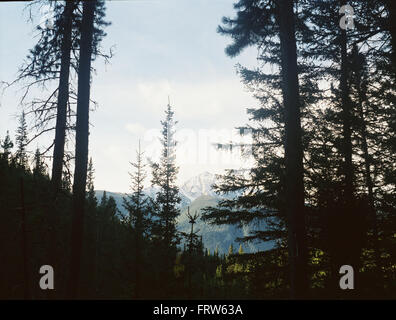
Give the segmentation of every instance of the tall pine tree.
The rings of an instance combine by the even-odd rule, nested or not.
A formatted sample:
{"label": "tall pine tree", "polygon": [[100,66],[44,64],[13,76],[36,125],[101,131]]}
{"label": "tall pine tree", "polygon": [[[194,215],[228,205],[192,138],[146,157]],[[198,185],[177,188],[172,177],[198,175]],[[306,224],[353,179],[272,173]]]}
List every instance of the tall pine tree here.
{"label": "tall pine tree", "polygon": [[176,147],[175,134],[175,128],[174,113],[171,106],[169,102],[165,113],[165,120],[161,121],[162,127],[162,136],[161,138],[162,150],[160,162],[152,164],[152,185],[158,187],[159,191],[156,194],[155,202],[156,208],[153,213],[154,218],[152,232],[154,243],[158,245],[157,249],[160,254],[160,258],[163,263],[162,268],[164,287],[165,291],[169,289],[169,282],[164,279],[172,279],[172,268],[176,255],[176,246],[180,241],[176,226],[176,219],[180,214],[179,204],[181,200],[176,182],[178,170],[175,162],[176,158],[175,147]]}
{"label": "tall pine tree", "polygon": [[129,215],[129,219],[128,221],[135,235],[134,244],[135,268],[135,287],[134,298],[141,298],[143,283],[142,278],[144,267],[146,263],[144,253],[144,246],[147,242],[151,227],[151,222],[152,200],[143,193],[144,185],[144,181],[147,176],[145,169],[146,166],[143,162],[143,153],[140,148],[140,140],[135,162],[130,164],[133,166],[133,172],[129,174],[131,179],[131,194],[130,194],[123,198],[123,205]]}
{"label": "tall pine tree", "polygon": [[83,5],[83,16],[81,24],[80,54],[78,78],[78,92],[77,111],[76,134],[75,168],[73,186],[73,214],[71,244],[71,259],[70,270],[69,293],[69,298],[75,298],[78,294],[80,280],[81,256],[83,241],[83,232],[87,175],[88,159],[89,127],[89,111],[90,97],[91,75],[91,65],[93,48],[94,17],[98,1],[86,1]]}
{"label": "tall pine tree", "polygon": [[18,166],[22,168],[27,169],[28,167],[28,157],[26,148],[28,143],[27,123],[26,122],[25,113],[24,110],[19,118],[19,125],[16,132],[16,145],[17,149],[15,154],[15,158]]}

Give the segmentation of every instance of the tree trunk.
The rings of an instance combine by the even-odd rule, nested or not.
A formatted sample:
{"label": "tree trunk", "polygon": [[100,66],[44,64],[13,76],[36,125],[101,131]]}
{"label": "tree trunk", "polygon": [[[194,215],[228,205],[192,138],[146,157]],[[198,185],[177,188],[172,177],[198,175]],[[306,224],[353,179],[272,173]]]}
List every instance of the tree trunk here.
{"label": "tree trunk", "polygon": [[24,188],[24,181],[22,176],[20,179],[20,186],[21,208],[21,221],[22,243],[23,266],[23,273],[24,285],[23,283],[24,291],[24,299],[26,300],[30,299],[30,284],[28,264],[27,244],[26,225],[26,211],[25,207]]}
{"label": "tree trunk", "polygon": [[93,38],[94,20],[95,9],[97,1],[85,1],[83,4],[83,15],[81,29],[80,54],[78,77],[77,123],[76,124],[76,139],[75,166],[73,188],[73,208],[72,227],[71,250],[71,264],[70,269],[69,292],[70,298],[76,298],[78,293],[80,278],[80,273],[81,255],[83,243],[83,229],[85,202],[88,156],[89,126],[90,77]]}
{"label": "tree trunk", "polygon": [[139,204],[139,207],[137,213],[135,229],[135,255],[136,259],[135,278],[135,299],[139,299],[141,296],[141,272],[142,256],[141,251],[142,251],[141,247],[142,237],[143,239],[142,232],[143,234],[142,227],[142,216],[143,214]]}
{"label": "tree trunk", "polygon": [[[55,137],[53,157],[51,181],[52,185],[51,203],[47,213],[49,226],[48,255],[49,264],[56,270],[60,269],[58,241],[58,232],[57,227],[59,223],[57,212],[56,199],[62,184],[62,173],[64,154],[64,150],[66,130],[67,106],[69,95],[70,58],[72,43],[72,16],[74,9],[74,2],[70,1],[66,1],[63,13],[62,26],[61,62],[58,94]],[[59,291],[59,286],[54,290],[47,290],[47,299],[54,298]]]}
{"label": "tree trunk", "polygon": [[[345,192],[345,197],[347,200],[351,200],[353,196],[353,176],[352,153],[351,128],[351,102],[349,98],[348,76],[347,47],[347,39],[346,30],[341,29],[341,34],[340,38],[341,46],[341,71],[340,86],[341,94],[342,114],[343,136],[343,145],[344,167],[344,172],[345,178],[344,182]],[[345,5],[346,1],[342,1],[342,5]]]}
{"label": "tree trunk", "polygon": [[367,136],[367,130],[364,121],[363,105],[360,105],[361,109],[360,111],[363,124],[362,125],[362,141],[363,151],[364,155],[365,175],[366,184],[368,192],[368,201],[370,213],[371,223],[373,230],[373,237],[375,256],[377,266],[377,273],[381,272],[380,263],[379,238],[378,231],[377,216],[374,201],[374,192],[373,194],[374,185],[373,180],[371,176],[370,163],[370,157],[368,149]]}
{"label": "tree trunk", "polygon": [[371,175],[371,171],[370,167],[371,163],[368,144],[368,135],[367,128],[364,111],[364,101],[367,100],[364,95],[361,89],[361,81],[362,83],[361,75],[359,75],[358,82],[358,91],[359,101],[358,99],[359,112],[361,120],[361,129],[360,127],[361,134],[365,171],[365,175],[366,185],[368,193],[368,199],[369,213],[371,221],[371,225],[373,229],[373,238],[374,252],[376,264],[376,268],[378,276],[382,275],[381,274],[381,268],[378,230],[377,217],[374,200],[374,183]]}
{"label": "tree trunk", "polygon": [[299,91],[297,61],[297,53],[295,33],[295,18],[293,10],[293,0],[286,0],[282,1],[278,0],[278,21],[280,29],[282,89],[283,95],[285,118],[285,158],[286,168],[285,203],[285,211],[288,218],[288,236],[290,272],[291,298],[303,298],[308,288],[306,264],[307,264],[307,249],[305,224],[304,203],[303,165],[302,142],[302,135],[300,114]]}
{"label": "tree trunk", "polygon": [[188,299],[192,299],[192,295],[193,291],[192,288],[192,260],[193,248],[193,244],[194,228],[193,228],[195,221],[194,219],[191,219],[191,217],[189,213],[189,206],[188,208],[188,213],[190,220],[191,227],[189,240],[188,257]]}
{"label": "tree trunk", "polygon": [[71,38],[72,30],[72,16],[74,8],[74,1],[66,1],[63,16],[63,27],[62,32],[63,34],[61,48],[61,64],[59,85],[58,92],[56,127],[54,148],[52,170],[52,182],[55,195],[61,186],[64,151],[66,130],[67,106],[69,95],[70,58],[72,42]]}
{"label": "tree trunk", "polygon": [[[355,223],[361,223],[360,219],[357,215],[354,193],[354,172],[352,158],[352,103],[350,97],[350,91],[348,81],[350,70],[348,63],[348,56],[347,47],[348,43],[346,30],[340,28],[340,49],[341,59],[340,82],[341,105],[342,109],[341,117],[342,125],[342,137],[343,139],[341,152],[344,160],[343,167],[344,180],[342,206],[342,213],[337,222],[339,226],[337,231],[338,245],[333,262],[335,265],[335,270],[337,273],[342,265],[350,265],[354,268],[355,280],[358,274],[359,254],[360,250],[358,241],[359,229]],[[339,273],[333,274],[333,285],[338,286],[336,279]],[[346,0],[340,0],[340,7],[347,4]]]}

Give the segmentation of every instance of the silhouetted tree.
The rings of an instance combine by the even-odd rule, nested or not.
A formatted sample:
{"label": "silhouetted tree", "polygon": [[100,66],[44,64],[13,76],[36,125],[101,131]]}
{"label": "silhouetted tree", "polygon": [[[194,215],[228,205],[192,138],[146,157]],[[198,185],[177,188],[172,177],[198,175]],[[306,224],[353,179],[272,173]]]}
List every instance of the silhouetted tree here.
{"label": "silhouetted tree", "polygon": [[147,176],[145,169],[146,166],[143,162],[143,153],[140,148],[140,140],[139,142],[139,148],[136,157],[136,162],[131,164],[133,167],[134,172],[129,173],[131,180],[131,191],[132,193],[123,198],[123,205],[129,214],[129,219],[128,221],[132,228],[135,235],[134,247],[135,259],[135,290],[134,294],[135,298],[140,298],[142,289],[142,277],[145,264],[144,255],[144,246],[147,241],[151,227],[151,221],[150,217],[152,209],[152,200],[143,193],[144,181]]}
{"label": "silhouetted tree", "polygon": [[285,212],[288,218],[288,241],[289,257],[291,269],[291,293],[292,297],[304,297],[308,286],[307,281],[307,251],[305,217],[304,206],[303,159],[302,133],[301,126],[299,85],[297,61],[296,34],[295,26],[296,20],[294,12],[294,0],[281,1],[277,0],[277,21],[279,25],[280,38],[281,60],[282,91],[285,119]]}
{"label": "silhouetted tree", "polygon": [[8,130],[5,139],[2,141],[1,146],[3,149],[3,155],[2,155],[7,162],[9,158],[9,156],[11,153],[11,151],[14,146],[13,142],[11,140],[9,135],[9,131]]}
{"label": "silhouetted tree", "polygon": [[42,157],[39,148],[37,148],[35,153],[34,158],[33,174],[37,176],[44,176],[46,173],[46,169],[44,161],[43,162]]}
{"label": "silhouetted tree", "polygon": [[17,129],[16,136],[15,141],[16,139],[16,145],[17,149],[16,151],[15,158],[17,163],[21,168],[28,169],[28,157],[26,147],[28,142],[27,127],[26,121],[25,114],[23,111],[21,115],[19,118],[19,125]]}
{"label": "silhouetted tree", "polygon": [[[219,33],[232,37],[233,43],[226,48],[226,53],[232,57],[237,55],[248,46],[256,46],[259,50],[259,62],[276,66],[276,71],[268,74],[261,70],[251,70],[241,67],[239,69],[243,82],[252,90],[261,103],[261,108],[248,110],[257,125],[239,128],[242,135],[250,131],[252,135],[253,143],[245,146],[251,150],[256,164],[249,172],[240,172],[229,170],[216,185],[216,190],[221,193],[240,191],[242,195],[231,200],[221,201],[218,209],[211,208],[207,210],[204,218],[216,224],[229,223],[240,226],[256,221],[266,221],[266,230],[257,230],[244,237],[244,241],[264,240],[262,241],[285,240],[285,229],[287,225],[290,268],[291,295],[295,297],[301,297],[307,289],[307,250],[305,224],[303,169],[303,152],[300,113],[301,106],[300,101],[299,74],[297,62],[296,35],[296,24],[300,37],[304,25],[295,15],[293,8],[294,1],[242,1],[234,4],[237,14],[235,19],[223,18],[224,25],[218,28]],[[303,82],[304,88],[310,85],[313,78],[306,77]]]}
{"label": "silhouetted tree", "polygon": [[172,267],[176,254],[176,246],[179,242],[178,233],[176,227],[176,219],[180,213],[179,204],[181,200],[178,187],[176,185],[176,181],[178,170],[175,163],[175,149],[176,143],[174,138],[175,130],[174,113],[169,103],[165,112],[165,120],[161,121],[162,127],[162,135],[161,139],[162,147],[162,152],[160,162],[152,164],[152,185],[160,187],[156,195],[155,202],[156,208],[153,213],[154,218],[152,231],[154,242],[158,245],[157,249],[162,257],[162,269],[165,290],[169,289],[169,282],[164,279],[171,279],[172,275]]}
{"label": "silhouetted tree", "polygon": [[71,246],[71,262],[69,288],[69,294],[70,298],[76,298],[78,294],[79,283],[80,279],[80,270],[81,256],[83,241],[83,231],[85,199],[88,159],[89,116],[90,89],[91,73],[91,65],[93,45],[94,18],[97,1],[86,1],[83,5],[83,14],[81,26],[80,55],[79,63],[78,80],[77,120],[76,125],[76,139],[75,166],[73,188],[73,212]]}
{"label": "silhouetted tree", "polygon": [[73,13],[76,7],[76,2],[72,1],[65,1],[64,10],[62,15],[60,27],[60,33],[62,34],[61,43],[61,50],[58,93],[57,98],[56,123],[54,147],[53,154],[52,173],[51,177],[55,194],[60,189],[62,177],[66,134],[67,120],[67,107],[69,99],[69,80],[71,60],[72,38]]}

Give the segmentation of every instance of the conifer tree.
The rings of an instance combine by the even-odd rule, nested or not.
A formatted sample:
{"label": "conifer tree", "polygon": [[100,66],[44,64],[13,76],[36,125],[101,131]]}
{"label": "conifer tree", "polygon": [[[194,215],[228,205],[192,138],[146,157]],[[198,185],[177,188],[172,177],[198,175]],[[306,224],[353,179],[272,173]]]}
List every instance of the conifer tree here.
{"label": "conifer tree", "polygon": [[[319,41],[328,43],[325,50],[320,46],[313,46],[308,51],[315,61],[324,61],[323,73],[325,81],[330,84],[329,89],[321,92],[322,100],[326,102],[326,107],[318,106],[316,115],[312,119],[311,126],[323,121],[321,125],[312,131],[317,133],[311,136],[308,151],[310,159],[310,178],[321,183],[309,186],[318,192],[311,199],[318,205],[317,209],[323,223],[322,241],[331,258],[330,265],[334,290],[338,290],[337,282],[338,270],[346,261],[353,266],[357,276],[362,263],[361,256],[367,230],[366,221],[370,221],[371,229],[375,235],[376,223],[374,216],[372,189],[374,188],[372,177],[379,174],[371,171],[376,162],[375,150],[384,140],[376,127],[380,123],[387,123],[378,108],[374,106],[373,91],[368,84],[368,74],[372,75],[371,81],[382,83],[387,77],[381,76],[379,81],[374,77],[376,65],[384,66],[384,52],[380,48],[386,48],[386,42],[381,43],[384,39],[381,28],[373,27],[374,12],[379,12],[378,4],[367,1],[345,1],[321,0],[307,2],[304,11],[314,34]],[[355,29],[339,26],[339,16],[332,8],[340,8],[348,4],[355,10],[354,23]],[[378,39],[379,45],[367,50],[366,43],[371,37]],[[376,119],[368,119],[371,113],[376,108]],[[370,139],[377,130],[378,135],[376,141]],[[387,85],[380,84],[381,91],[386,91]],[[371,60],[370,65],[364,65]],[[387,102],[381,108],[386,108]],[[365,107],[367,112],[361,112]],[[316,148],[320,145],[320,150]]]}
{"label": "conifer tree", "polygon": [[233,253],[234,255],[234,249],[232,244],[231,243],[228,249],[228,256],[232,255]]}
{"label": "conifer tree", "polygon": [[135,236],[134,248],[135,262],[135,287],[134,298],[141,298],[142,284],[142,274],[144,269],[145,263],[144,259],[143,248],[151,228],[151,221],[150,217],[152,209],[152,200],[143,193],[144,185],[144,181],[147,176],[145,169],[146,166],[143,162],[143,153],[140,148],[140,140],[139,143],[139,148],[136,155],[136,162],[131,164],[134,171],[129,173],[131,180],[131,194],[130,194],[123,198],[123,205],[129,214],[129,223],[133,229]]}
{"label": "conifer tree", "polygon": [[80,278],[80,268],[83,239],[84,212],[87,176],[88,156],[89,124],[89,111],[90,97],[91,75],[91,65],[93,50],[94,39],[93,35],[94,31],[94,20],[97,1],[87,1],[83,3],[83,15],[81,25],[80,54],[78,77],[78,92],[77,111],[76,134],[75,168],[73,186],[73,210],[71,256],[71,262],[69,288],[69,296],[74,299],[78,293]]}
{"label": "conifer tree", "polygon": [[[390,41],[391,43],[391,59],[393,68],[394,76],[394,82],[396,85],[396,5],[394,1],[390,0],[384,0],[383,3],[384,4],[387,11],[387,16],[385,25],[386,30],[390,33],[391,37]],[[379,19],[383,18],[380,14],[375,17],[380,21],[378,22],[383,22]],[[380,0],[380,6],[382,3],[381,2]]]}
{"label": "conifer tree", "polygon": [[[35,6],[48,5],[52,22],[51,27],[39,25],[35,28],[38,33],[38,41],[30,51],[25,61],[19,70],[18,76],[14,83],[23,81],[28,83],[24,86],[24,91],[21,102],[31,109],[26,114],[32,116],[34,121],[33,129],[39,132],[31,139],[33,140],[48,132],[55,132],[54,142],[45,152],[53,146],[52,177],[54,198],[61,185],[64,164],[69,160],[65,155],[66,144],[70,133],[75,126],[75,112],[74,108],[77,98],[77,94],[74,81],[78,72],[79,63],[82,14],[83,1],[50,1],[36,0],[26,6],[32,18]],[[104,21],[104,0],[99,0],[94,18],[93,45],[92,60],[101,55],[106,61],[112,56],[111,49],[109,54],[104,54],[100,47],[101,40],[105,37],[104,28],[111,23]],[[38,97],[30,98],[29,93],[33,87],[53,87],[53,83],[56,83],[55,88],[44,98]]]}
{"label": "conifer tree", "polygon": [[44,161],[42,159],[41,154],[39,148],[37,148],[35,153],[34,158],[33,174],[37,176],[44,176],[46,173],[46,169]]}
{"label": "conifer tree", "polygon": [[12,143],[10,136],[9,137],[9,132],[8,130],[5,138],[2,142],[1,144],[1,148],[3,148],[3,156],[6,161],[8,161],[9,157],[11,153],[11,151],[14,146],[13,141]]}
{"label": "conifer tree", "polygon": [[69,82],[71,62],[72,37],[73,15],[76,6],[74,1],[66,1],[60,25],[62,37],[61,44],[61,56],[59,78],[59,83],[57,99],[56,121],[54,147],[53,155],[52,172],[51,178],[52,180],[55,193],[60,189],[61,185],[63,161],[64,161],[64,153],[66,136],[67,120],[67,107],[69,100]]}
{"label": "conifer tree", "polygon": [[88,165],[87,174],[87,185],[88,203],[90,204],[94,207],[96,207],[97,201],[96,194],[95,196],[94,181],[94,175],[95,171],[93,165],[92,157],[90,157]]}
{"label": "conifer tree", "polygon": [[157,186],[159,190],[156,195],[155,202],[156,208],[153,214],[154,218],[152,231],[154,240],[161,252],[163,264],[163,271],[168,279],[171,279],[172,265],[176,255],[176,246],[179,242],[179,238],[176,226],[176,219],[180,213],[179,204],[181,200],[179,194],[179,190],[176,184],[178,169],[175,163],[175,150],[176,142],[174,137],[175,133],[175,128],[174,113],[169,102],[165,114],[165,120],[161,121],[162,127],[162,136],[161,138],[162,150],[160,162],[152,164],[152,185]]}
{"label": "conifer tree", "polygon": [[149,197],[145,195],[143,191],[144,187],[144,182],[147,177],[147,174],[145,170],[146,165],[144,164],[143,159],[144,152],[140,149],[140,141],[139,144],[139,148],[136,153],[136,162],[131,164],[133,168],[133,172],[129,173],[131,180],[131,193],[123,198],[123,205],[129,214],[129,221],[131,225],[137,232],[141,238],[148,235],[150,226],[150,220],[149,216],[151,208],[150,199]]}
{"label": "conifer tree", "polygon": [[[194,230],[194,225],[197,221],[199,217],[198,213],[196,212],[193,214],[190,213],[190,207],[188,207],[187,213],[187,217],[190,224],[191,228],[189,233],[181,232],[181,235],[185,238],[188,243],[188,274],[187,272],[188,280],[188,294],[190,299],[193,294],[192,279],[193,274],[196,269],[193,262],[195,257],[199,256],[202,252],[203,245],[202,244],[202,235],[200,238],[198,235],[199,230]],[[209,251],[208,254],[209,256]]]}
{"label": "conifer tree", "polygon": [[22,112],[21,116],[19,118],[19,125],[16,132],[16,145],[17,149],[15,155],[16,161],[18,165],[22,168],[27,169],[28,167],[28,157],[26,148],[28,143],[27,122],[26,124],[25,112]]}
{"label": "conifer tree", "polygon": [[[349,41],[347,32],[347,28],[339,28],[338,37],[340,54],[339,87],[339,101],[341,109],[340,114],[340,118],[342,126],[342,141],[340,145],[340,152],[343,157],[343,164],[341,170],[344,176],[343,187],[343,193],[341,202],[343,214],[343,223],[337,232],[340,238],[345,239],[351,238],[351,231],[354,227],[356,221],[357,213],[354,180],[355,182],[355,171],[352,159],[353,152],[352,147],[352,119],[353,107],[350,96],[350,83],[349,79],[350,67],[348,63],[348,53]],[[334,255],[336,263],[336,270],[339,270],[342,265],[347,261],[349,265],[352,265],[355,271],[359,269],[359,260],[360,252],[354,238],[352,241],[348,241],[347,245],[337,248],[337,253]],[[340,0],[339,7],[347,5],[347,0]]]}
{"label": "conifer tree", "polygon": [[373,172],[372,167],[377,161],[373,155],[371,146],[379,142],[374,142],[371,138],[373,130],[368,115],[371,110],[367,98],[369,77],[366,58],[363,53],[359,53],[358,47],[354,46],[351,53],[351,73],[350,77],[351,87],[351,94],[356,107],[355,118],[356,119],[354,127],[359,138],[357,139],[359,142],[356,147],[360,149],[355,153],[362,158],[361,162],[362,166],[357,165],[357,168],[361,167],[365,170],[358,170],[357,173],[364,177],[362,183],[367,191],[367,199],[362,198],[367,204],[367,208],[368,214],[366,218],[369,222],[369,227],[372,231],[373,246],[375,253],[376,268],[378,273],[381,273],[380,251],[379,246],[378,221],[375,203],[376,201],[374,193],[375,185],[374,183],[376,172]]}
{"label": "conifer tree", "polygon": [[106,205],[108,199],[107,197],[107,193],[104,189],[101,199],[100,206],[103,207]]}
{"label": "conifer tree", "polygon": [[88,295],[95,292],[97,276],[98,262],[97,250],[100,245],[98,237],[99,231],[99,218],[98,201],[95,192],[94,182],[95,176],[95,172],[93,164],[92,157],[90,157],[89,160],[87,172],[87,184],[86,215],[84,226],[84,241],[85,239],[84,248],[83,263],[86,267],[85,271],[87,274],[84,280],[86,283]]}
{"label": "conifer tree", "polygon": [[307,36],[303,33],[306,28],[305,24],[294,12],[294,1],[248,1],[242,0],[233,5],[237,12],[236,18],[223,18],[223,24],[218,30],[221,34],[231,37],[233,41],[226,49],[226,54],[232,57],[237,55],[248,46],[258,47],[260,66],[266,65],[271,66],[272,72],[267,72],[263,67],[253,70],[239,66],[238,70],[244,83],[259,101],[261,107],[247,110],[251,117],[251,124],[239,128],[241,135],[251,132],[253,143],[247,146],[255,162],[253,167],[244,171],[230,170],[220,177],[214,188],[220,193],[240,192],[241,196],[220,202],[218,208],[208,208],[203,218],[216,224],[230,223],[240,227],[253,222],[260,222],[259,228],[241,239],[245,241],[275,241],[278,246],[284,245],[286,241],[289,249],[291,296],[302,297],[307,289],[307,252],[304,199],[303,169],[303,133],[301,127],[301,114],[307,106],[306,101],[312,104],[316,97],[312,95],[315,77],[307,63],[297,62],[297,38],[299,43]]}
{"label": "conifer tree", "polygon": [[301,111],[298,66],[297,62],[296,25],[297,19],[294,12],[294,0],[276,1],[277,19],[279,26],[280,39],[281,59],[282,93],[284,109],[285,125],[285,210],[288,220],[288,243],[290,266],[291,297],[304,297],[308,286],[307,281],[307,248],[305,218],[305,205],[303,175],[303,154],[301,120]]}

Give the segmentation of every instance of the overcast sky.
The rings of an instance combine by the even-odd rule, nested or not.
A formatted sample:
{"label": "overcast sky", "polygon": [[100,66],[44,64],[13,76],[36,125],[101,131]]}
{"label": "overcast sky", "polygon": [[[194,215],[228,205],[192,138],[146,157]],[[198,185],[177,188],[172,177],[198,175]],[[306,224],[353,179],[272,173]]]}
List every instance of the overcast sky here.
{"label": "overcast sky", "polygon": [[[233,128],[247,123],[246,108],[256,106],[256,102],[241,84],[235,69],[236,62],[248,66],[256,66],[256,53],[252,48],[233,60],[225,55],[224,48],[231,40],[216,33],[216,29],[224,15],[233,16],[233,0],[163,0],[159,1],[137,0],[107,1],[107,20],[113,24],[105,30],[108,35],[102,44],[105,50],[114,45],[115,55],[107,66],[100,59],[93,63],[98,72],[93,78],[91,95],[99,104],[99,108],[90,114],[90,155],[93,159],[95,170],[95,188],[111,191],[127,192],[129,188],[129,162],[134,160],[139,138],[147,156],[155,160],[159,153],[158,135],[169,95],[177,122],[177,138],[178,142],[177,161],[180,168],[179,183],[204,171],[219,173],[226,168],[238,168],[243,165],[238,154],[230,154],[217,151],[211,143],[234,141],[240,139]],[[34,44],[33,25],[27,21],[27,15],[23,13],[24,3],[0,3],[0,81],[12,81],[27,52]],[[14,88],[6,91],[0,98],[0,139],[9,130],[13,138],[17,122],[14,116],[22,111],[18,103],[21,92]],[[53,140],[52,134],[30,146],[31,151]]]}

